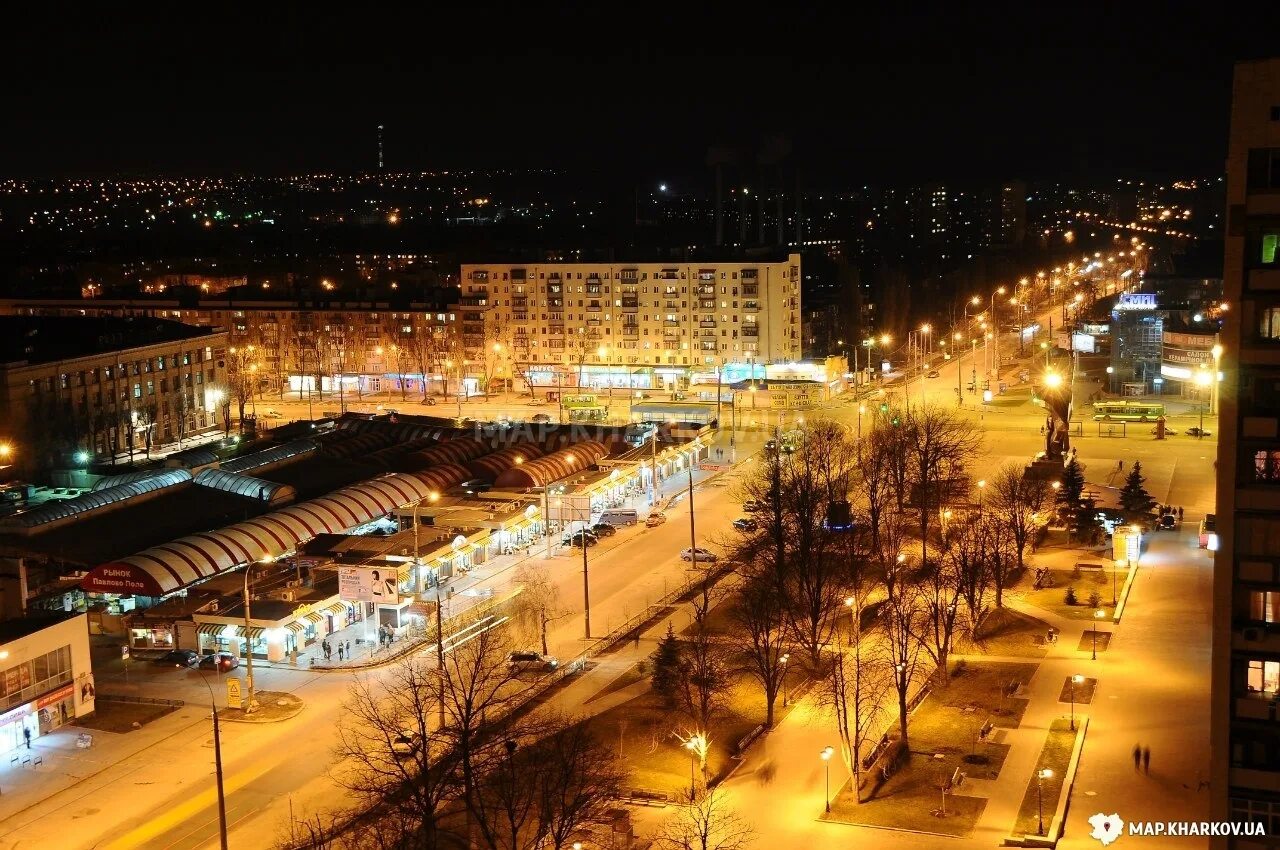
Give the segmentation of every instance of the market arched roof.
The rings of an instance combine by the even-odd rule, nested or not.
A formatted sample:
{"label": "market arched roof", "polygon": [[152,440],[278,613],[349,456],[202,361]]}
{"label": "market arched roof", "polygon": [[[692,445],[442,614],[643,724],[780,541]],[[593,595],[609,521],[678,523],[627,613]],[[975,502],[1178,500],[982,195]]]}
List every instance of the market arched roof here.
{"label": "market arched roof", "polygon": [[218,530],[190,535],[99,566],[92,570],[81,583],[83,590],[161,596],[247,563],[280,557],[321,533],[342,533],[413,502],[426,498],[434,488],[432,479],[410,474],[391,474],[338,490],[325,496],[291,506]]}
{"label": "market arched roof", "polygon": [[96,492],[112,487],[144,480],[159,475],[163,475],[173,470],[169,468],[154,468],[106,476],[100,479],[93,484],[91,489]]}
{"label": "market arched roof", "polygon": [[424,469],[439,464],[456,463],[461,464],[492,451],[490,446],[475,440],[463,438],[449,440],[423,450],[413,452],[402,459],[402,467],[410,469]]}
{"label": "market arched roof", "polygon": [[472,460],[466,464],[473,477],[480,477],[492,482],[508,468],[540,459],[544,453],[536,444],[526,443],[508,447]]}
{"label": "market arched roof", "polygon": [[71,499],[46,503],[34,509],[13,515],[0,520],[0,528],[17,530],[25,534],[34,534],[49,530],[66,520],[83,518],[89,515],[113,509],[136,499],[169,487],[185,484],[192,480],[191,473],[187,469],[175,468],[139,480],[83,494]]}
{"label": "market arched roof", "polygon": [[319,445],[315,439],[304,438],[225,461],[220,464],[218,468],[225,472],[246,473],[265,466],[276,465],[295,458],[300,458],[317,450]]}
{"label": "market arched roof", "polygon": [[244,497],[272,506],[293,501],[296,497],[296,490],[292,486],[255,477],[208,467],[197,474],[193,480],[198,485]]}
{"label": "market arched roof", "polygon": [[371,432],[357,434],[349,439],[324,446],[321,451],[325,456],[339,459],[348,458],[371,453],[380,449],[387,447],[390,441],[385,435]]}
{"label": "market arched roof", "polygon": [[494,486],[500,488],[525,488],[542,486],[588,468],[607,455],[609,450],[602,444],[594,441],[585,441],[528,463],[512,466],[496,478]]}

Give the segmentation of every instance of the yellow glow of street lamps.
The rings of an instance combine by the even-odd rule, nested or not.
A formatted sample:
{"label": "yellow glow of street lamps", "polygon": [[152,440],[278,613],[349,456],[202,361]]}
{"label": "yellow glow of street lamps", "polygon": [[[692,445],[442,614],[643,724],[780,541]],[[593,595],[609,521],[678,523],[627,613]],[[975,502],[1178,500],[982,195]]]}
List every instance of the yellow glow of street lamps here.
{"label": "yellow glow of street lamps", "polygon": [[10,457],[12,453],[12,447],[7,443],[0,443],[0,458],[4,458],[6,459]]}
{"label": "yellow glow of street lamps", "polygon": [[1051,389],[1055,389],[1061,386],[1063,379],[1057,372],[1047,372],[1044,380],[1046,386]]}
{"label": "yellow glow of street lamps", "polygon": [[1211,352],[1215,359],[1220,358],[1224,350],[1222,346],[1216,344],[1212,347]]}
{"label": "yellow glow of street lamps", "polygon": [[1212,380],[1211,376],[1205,371],[1203,371],[1203,365],[1200,371],[1196,373],[1195,383],[1200,386],[1209,386]]}
{"label": "yellow glow of street lamps", "polygon": [[980,304],[980,296],[973,296],[970,300],[971,305],[976,305]]}
{"label": "yellow glow of street lamps", "polygon": [[881,345],[888,345],[892,340],[891,335],[887,334],[883,334],[880,338]]}
{"label": "yellow glow of street lamps", "polygon": [[820,756],[823,761],[827,761],[831,758],[834,753],[833,747],[827,746],[820,752]]}

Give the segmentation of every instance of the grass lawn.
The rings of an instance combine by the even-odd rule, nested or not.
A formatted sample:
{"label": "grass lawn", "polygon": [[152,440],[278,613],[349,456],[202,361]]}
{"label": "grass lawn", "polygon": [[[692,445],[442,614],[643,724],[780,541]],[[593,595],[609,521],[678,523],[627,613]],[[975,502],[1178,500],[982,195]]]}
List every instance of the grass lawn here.
{"label": "grass lawn", "polygon": [[[679,712],[666,709],[655,694],[648,692],[586,721],[602,741],[619,751],[629,775],[628,787],[667,792],[675,797],[688,792],[691,758],[675,734],[690,731],[692,727]],[[754,680],[740,676],[726,689],[725,710],[709,731],[708,775],[713,778],[726,772],[733,763],[730,757],[737,742],[765,719],[763,692]]]}
{"label": "grass lawn", "polygon": [[1088,652],[1092,653],[1095,647],[1095,634],[1096,636],[1096,651],[1101,652],[1105,651],[1108,647],[1111,635],[1111,631],[1103,631],[1085,630],[1082,634],[1077,650],[1081,652]]}
{"label": "grass lawn", "polygon": [[878,790],[875,799],[856,804],[851,782],[843,786],[833,799],[831,819],[843,822],[914,830],[953,836],[969,835],[985,807],[986,799],[964,796],[962,785],[958,794],[947,796],[945,817],[942,813],[941,785],[958,769],[972,779],[997,777],[1009,748],[1005,745],[978,741],[979,728],[989,719],[995,727],[1016,728],[1028,701],[1005,697],[1003,688],[1011,681],[1027,682],[1037,669],[1035,664],[971,662],[958,665],[947,688],[935,688],[910,720],[911,759]]}
{"label": "grass lawn", "polygon": [[1055,720],[1050,729],[1047,739],[1028,784],[1026,793],[1012,834],[1037,834],[1039,827],[1040,798],[1038,792],[1037,774],[1044,769],[1052,770],[1052,776],[1040,781],[1040,791],[1043,795],[1044,829],[1048,831],[1063,785],[1066,772],[1077,733],[1070,730],[1068,720]]}
{"label": "grass lawn", "polygon": [[1045,638],[1049,628],[1046,622],[1008,608],[996,608],[990,610],[983,618],[977,632],[972,640],[967,636],[957,638],[954,653],[959,654],[979,654],[1041,658],[1047,653]]}
{"label": "grass lawn", "polygon": [[[1017,588],[1024,593],[1024,601],[1065,617],[1084,620],[1093,618],[1095,609],[1089,605],[1090,594],[1095,591],[1099,594],[1099,608],[1105,611],[1108,619],[1115,614],[1112,604],[1112,578],[1114,573],[1117,592],[1124,582],[1126,571],[1101,570],[1082,572],[1078,579],[1071,570],[1049,570],[1054,582],[1053,586],[1034,590],[1035,572],[1029,570]],[[1064,601],[1067,587],[1074,587],[1078,603],[1070,606]]]}
{"label": "grass lawn", "polygon": [[[586,700],[587,704],[621,690],[647,678],[651,675],[651,665],[647,660],[631,666],[606,687]],[[644,672],[640,671],[643,665]]]}
{"label": "grass lawn", "polygon": [[1084,678],[1082,682],[1073,686],[1073,681],[1069,677],[1064,680],[1063,686],[1058,702],[1070,703],[1074,693],[1074,703],[1078,705],[1091,704],[1098,681],[1094,678]]}
{"label": "grass lawn", "polygon": [[74,725],[101,731],[121,733],[129,732],[176,710],[176,706],[122,702],[115,701],[99,696],[96,701],[94,716],[77,719]]}

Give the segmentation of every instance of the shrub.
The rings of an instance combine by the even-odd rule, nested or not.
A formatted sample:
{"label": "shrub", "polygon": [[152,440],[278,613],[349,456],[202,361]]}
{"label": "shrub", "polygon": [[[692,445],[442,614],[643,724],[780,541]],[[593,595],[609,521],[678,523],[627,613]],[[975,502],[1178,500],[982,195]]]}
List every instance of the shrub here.
{"label": "shrub", "polygon": [[1068,586],[1065,592],[1064,597],[1065,604],[1074,606],[1078,604],[1077,595],[1074,586]]}
{"label": "shrub", "polygon": [[1089,606],[1095,610],[1099,607],[1101,599],[1099,592],[1095,589],[1090,592],[1089,597]]}

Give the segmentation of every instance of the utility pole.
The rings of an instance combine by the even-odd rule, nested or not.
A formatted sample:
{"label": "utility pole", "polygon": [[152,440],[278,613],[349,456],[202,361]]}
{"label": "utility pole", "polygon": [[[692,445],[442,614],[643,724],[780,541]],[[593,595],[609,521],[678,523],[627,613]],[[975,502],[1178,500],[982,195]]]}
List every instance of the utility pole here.
{"label": "utility pole", "polygon": [[245,566],[244,577],[244,635],[247,676],[248,703],[245,709],[245,714],[251,714],[255,707],[252,650],[250,632],[251,610],[250,587],[250,575],[253,565],[253,561]]}

